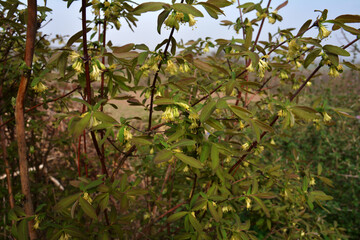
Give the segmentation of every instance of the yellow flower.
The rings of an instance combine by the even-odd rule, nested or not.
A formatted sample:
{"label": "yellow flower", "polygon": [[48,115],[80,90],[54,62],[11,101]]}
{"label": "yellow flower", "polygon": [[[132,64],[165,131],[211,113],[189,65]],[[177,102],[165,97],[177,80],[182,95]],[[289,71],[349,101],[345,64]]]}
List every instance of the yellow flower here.
{"label": "yellow flower", "polygon": [[250,62],[249,66],[246,67],[246,70],[249,72],[253,72],[256,70],[253,68],[253,64],[251,63]]}
{"label": "yellow flower", "polygon": [[259,146],[255,149],[255,153],[253,154],[257,155],[261,154],[262,151],[263,153],[264,147],[263,146]]}
{"label": "yellow flower", "polygon": [[270,24],[274,24],[276,20],[276,19],[272,17],[268,17],[268,20]]}
{"label": "yellow flower", "polygon": [[301,47],[297,44],[296,39],[292,39],[289,43],[289,49],[287,55],[287,59],[289,60],[294,58],[298,55],[300,48]]}
{"label": "yellow flower", "polygon": [[305,84],[310,87],[312,84],[310,81]]}
{"label": "yellow flower", "polygon": [[93,80],[98,80],[100,76],[101,72],[100,68],[96,65],[98,64],[93,64],[92,67],[92,73],[91,71],[90,75]]}
{"label": "yellow flower", "polygon": [[259,69],[258,76],[262,78],[264,77],[264,74],[267,69],[268,69],[268,65],[267,62],[263,61],[265,60],[260,59],[259,62]]}
{"label": "yellow flower", "polygon": [[179,23],[174,14],[172,14],[165,20],[164,24],[169,27],[172,28],[174,27],[176,30],[179,30]]}
{"label": "yellow flower", "polygon": [[71,236],[67,233],[63,233],[59,239],[60,240],[67,240],[71,239]]}
{"label": "yellow flower", "polygon": [[38,215],[35,215],[35,219],[33,220],[35,220],[35,224],[33,226],[34,229],[39,229],[40,220],[38,219]]}
{"label": "yellow flower", "polygon": [[246,198],[246,208],[249,209],[251,208],[251,199],[247,197]]}
{"label": "yellow flower", "polygon": [[286,115],[286,114],[284,110],[279,110],[278,112],[278,116],[281,117],[287,116]]}
{"label": "yellow flower", "polygon": [[91,204],[93,200],[91,198],[87,192],[86,191],[83,195],[83,199],[85,200],[90,204]]}
{"label": "yellow flower", "polygon": [[177,68],[175,64],[170,60],[167,61],[167,66],[165,70],[166,71],[170,73],[172,75],[176,74],[177,72]]}
{"label": "yellow flower", "polygon": [[105,0],[104,5],[106,8],[109,7],[110,7],[110,2],[106,1]]}
{"label": "yellow flower", "polygon": [[342,71],[343,69],[343,67],[340,63],[337,67],[338,72],[339,71]]}
{"label": "yellow flower", "polygon": [[330,74],[328,75],[335,78],[338,77],[340,75],[336,67],[335,66],[331,66],[328,74]]}
{"label": "yellow flower", "polygon": [[132,139],[133,135],[132,135],[131,131],[130,131],[126,128],[124,128],[124,139],[128,141]]}
{"label": "yellow flower", "polygon": [[193,15],[192,14],[188,14],[189,16],[189,26],[194,26],[196,24],[196,20],[195,20]]}
{"label": "yellow flower", "polygon": [[312,177],[309,183],[310,186],[314,186],[316,183],[315,179],[316,178]]}
{"label": "yellow flower", "polygon": [[81,61],[79,60],[78,60],[74,62],[72,66],[72,67],[76,72],[81,73],[83,72],[83,65]]}
{"label": "yellow flower", "polygon": [[47,91],[47,87],[43,84],[40,82],[38,82],[33,88],[34,91],[38,93],[41,93],[45,91],[46,89]]}
{"label": "yellow flower", "polygon": [[180,12],[179,12],[177,12],[175,16],[176,20],[181,22],[182,20],[183,22],[184,14]]}
{"label": "yellow flower", "polygon": [[244,150],[247,150],[249,147],[249,143],[245,143],[240,147]]}
{"label": "yellow flower", "polygon": [[166,121],[167,122],[175,121],[176,118],[180,115],[177,108],[175,107],[167,107],[165,111],[162,115],[162,120]]}
{"label": "yellow flower", "polygon": [[281,71],[280,74],[280,78],[283,79],[288,79],[288,75],[285,71]]}
{"label": "yellow flower", "polygon": [[321,39],[328,37],[330,35],[331,31],[327,30],[325,26],[321,24],[320,23],[318,38]]}
{"label": "yellow flower", "polygon": [[176,103],[176,105],[180,106],[187,110],[189,110],[189,108],[190,108],[188,104],[179,102],[180,103]]}
{"label": "yellow flower", "polygon": [[245,126],[243,122],[241,120],[239,123],[239,129],[242,130]]}
{"label": "yellow flower", "polygon": [[204,54],[205,53],[209,52],[209,44],[206,44],[204,49],[203,50]]}
{"label": "yellow flower", "polygon": [[148,63],[147,65],[146,63],[140,67],[139,70],[142,71],[149,69]]}
{"label": "yellow flower", "polygon": [[323,114],[323,119],[326,123],[327,122],[331,121],[332,117],[331,119],[331,115],[330,117],[325,111]]}
{"label": "yellow flower", "polygon": [[74,61],[80,58],[81,57],[80,54],[74,51],[72,51],[70,55],[71,62],[72,61]]}
{"label": "yellow flower", "polygon": [[276,145],[275,141],[272,139],[271,138],[270,144],[272,145]]}

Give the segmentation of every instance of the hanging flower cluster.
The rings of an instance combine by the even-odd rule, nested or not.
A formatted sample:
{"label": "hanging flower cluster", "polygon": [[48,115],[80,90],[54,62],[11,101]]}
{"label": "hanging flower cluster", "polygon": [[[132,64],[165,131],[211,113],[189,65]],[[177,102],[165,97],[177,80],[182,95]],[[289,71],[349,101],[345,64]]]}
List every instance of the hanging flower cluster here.
{"label": "hanging flower cluster", "polygon": [[165,25],[170,28],[174,28],[173,27],[177,30],[179,30],[180,26],[180,23],[184,23],[182,24],[188,23],[191,27],[195,25],[196,24],[196,20],[195,20],[193,15],[191,14],[186,14],[179,12],[173,12],[173,13],[168,16],[168,17],[164,22]]}

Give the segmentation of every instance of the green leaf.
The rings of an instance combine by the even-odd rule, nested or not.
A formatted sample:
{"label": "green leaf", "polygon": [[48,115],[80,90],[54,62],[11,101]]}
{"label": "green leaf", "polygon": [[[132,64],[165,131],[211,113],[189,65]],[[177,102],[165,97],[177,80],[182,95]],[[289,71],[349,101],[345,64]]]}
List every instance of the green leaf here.
{"label": "green leaf", "polygon": [[196,141],[188,139],[184,139],[180,140],[181,141],[174,143],[176,144],[171,145],[171,149],[173,149],[179,147],[190,146],[194,146],[196,145]]}
{"label": "green leaf", "polygon": [[327,45],[323,46],[323,48],[326,53],[331,53],[336,55],[345,56],[350,56],[350,54],[345,50],[339,47],[332,45]]}
{"label": "green leaf", "polygon": [[195,66],[199,69],[207,72],[211,72],[213,71],[213,67],[207,63],[204,62],[198,59],[194,59],[193,62]]}
{"label": "green leaf", "polygon": [[200,159],[201,164],[202,163],[204,163],[209,157],[211,146],[208,142],[206,142],[204,143],[203,144],[201,148]]}
{"label": "green leaf", "polygon": [[202,165],[201,162],[196,159],[192,157],[190,157],[182,153],[175,153],[175,157],[177,158],[186,164],[190,165],[192,167],[200,169],[204,167]]}
{"label": "green leaf", "polygon": [[331,180],[328,178],[320,176],[316,177],[322,181],[322,182],[331,187],[334,187],[332,180]]}
{"label": "green leaf", "polygon": [[93,116],[97,119],[103,122],[110,123],[118,123],[114,118],[100,111],[95,111],[94,113],[93,111]]}
{"label": "green leaf", "polygon": [[158,99],[154,100],[154,104],[161,105],[166,105],[175,104],[175,100],[174,99],[166,98],[156,98]]}
{"label": "green leaf", "polygon": [[333,197],[325,194],[324,192],[320,191],[313,191],[309,193],[311,194],[309,195],[311,195],[313,199],[322,201],[333,200]]}
{"label": "green leaf", "polygon": [[211,149],[211,156],[210,156],[212,161],[211,163],[211,167],[214,172],[218,167],[219,165],[219,151],[216,145],[214,144],[212,144]]}
{"label": "green leaf", "polygon": [[145,189],[136,188],[132,188],[134,189],[131,189],[127,191],[126,192],[127,195],[130,196],[141,196],[147,194],[149,191]]}
{"label": "green leaf", "polygon": [[166,221],[169,223],[175,222],[176,221],[180,219],[186,215],[187,213],[188,215],[188,212],[182,211],[180,212],[176,212],[178,213],[172,214],[172,215],[168,217]]}
{"label": "green leaf", "polygon": [[145,137],[134,137],[130,140],[134,143],[138,145],[152,145],[152,141],[148,140],[151,138]]}
{"label": "green leaf", "polygon": [[303,64],[306,69],[319,55],[321,51],[321,49],[317,49],[319,48],[312,50],[307,56],[304,62],[304,64]]}
{"label": "green leaf", "polygon": [[79,193],[72,195],[65,198],[59,201],[54,207],[54,211],[59,211],[63,210],[72,204],[77,200],[78,200],[78,199],[81,194],[82,193]]}
{"label": "green leaf", "polygon": [[233,4],[229,1],[225,0],[208,0],[207,3],[214,5],[220,8],[226,7],[231,5]]}
{"label": "green leaf", "polygon": [[188,14],[192,14],[193,16],[200,17],[204,17],[204,15],[197,9],[191,5],[190,4],[176,3],[174,4],[173,4],[172,8],[179,12],[185,13]]}
{"label": "green leaf", "polygon": [[259,205],[263,210],[265,214],[269,219],[270,217],[270,213],[269,211],[263,202],[258,198],[254,196],[251,196]]}
{"label": "green leaf", "polygon": [[120,47],[114,47],[112,48],[114,53],[123,53],[128,52],[132,50],[134,48],[135,44],[131,43],[124,45]]}
{"label": "green leaf", "polygon": [[97,220],[97,217],[95,209],[82,197],[79,198],[79,203],[82,209],[85,213],[87,215],[92,218],[92,219]]}
{"label": "green leaf", "polygon": [[317,170],[317,175],[321,175],[323,168],[322,169],[322,164],[320,163],[318,163]]}
{"label": "green leaf", "polygon": [[82,239],[88,239],[88,235],[87,237],[79,228],[70,226],[68,226],[64,228],[63,231],[67,233],[73,237],[79,238]]}
{"label": "green leaf", "polygon": [[233,105],[231,106],[229,106],[232,111],[239,117],[245,120],[248,119],[248,115],[252,115],[252,113],[246,109],[242,107]]}
{"label": "green leaf", "polygon": [[201,122],[204,122],[209,119],[212,113],[215,109],[216,105],[216,102],[212,100],[211,100],[203,107],[201,112],[199,118]]}
{"label": "green leaf", "polygon": [[216,222],[219,222],[220,221],[220,217],[215,208],[213,204],[214,203],[210,201],[209,200],[207,204],[211,215],[212,215]]}
{"label": "green leaf", "polygon": [[306,21],[299,30],[297,34],[297,36],[301,36],[310,26],[310,25],[312,22],[312,20],[310,19]]}
{"label": "green leaf", "polygon": [[297,117],[301,119],[308,120],[312,120],[317,118],[317,115],[316,115],[318,112],[312,108],[305,106],[295,106],[290,108],[291,112]]}
{"label": "green leaf", "polygon": [[[355,23],[360,22],[360,15],[356,15],[346,14],[345,15],[341,15],[335,18],[335,19],[333,20],[338,21],[342,23]],[[335,24],[332,29],[332,30],[336,30],[340,28],[340,26]]]}
{"label": "green leaf", "polygon": [[18,232],[18,239],[21,240],[27,240],[28,238],[28,220],[26,219],[22,219],[24,220],[21,220],[17,228]]}
{"label": "green leaf", "polygon": [[198,4],[202,5],[211,17],[215,19],[218,19],[218,14],[223,14],[224,16],[224,12],[218,7],[210,3],[206,2],[199,2]]}
{"label": "green leaf", "polygon": [[169,5],[162,2],[146,2],[137,6],[132,12],[132,13],[136,15],[140,15],[142,13],[153,11],[157,11],[161,9],[166,5],[168,6]]}
{"label": "green leaf", "polygon": [[156,164],[168,161],[173,157],[173,152],[169,150],[165,149],[160,151],[159,151],[154,158],[154,161]]}
{"label": "green leaf", "polygon": [[274,130],[271,126],[259,120],[255,119],[256,120],[251,121],[255,124],[261,129],[264,131],[271,132],[275,131]]}
{"label": "green leaf", "polygon": [[75,124],[72,132],[75,138],[79,137],[88,126],[90,122],[91,116],[92,118],[91,113],[88,113],[77,122]]}
{"label": "green leaf", "polygon": [[[76,33],[72,36],[71,36],[66,44],[67,47],[71,47],[73,43],[77,41],[81,36],[82,38],[83,32],[82,30]],[[86,30],[87,34],[92,28],[87,28]]]}
{"label": "green leaf", "polygon": [[159,14],[157,22],[157,30],[160,35],[161,33],[161,31],[162,25],[168,16],[171,11],[169,10],[165,10]]}
{"label": "green leaf", "polygon": [[203,229],[203,228],[199,221],[190,213],[188,214],[189,220],[191,224],[198,233],[201,233]]}

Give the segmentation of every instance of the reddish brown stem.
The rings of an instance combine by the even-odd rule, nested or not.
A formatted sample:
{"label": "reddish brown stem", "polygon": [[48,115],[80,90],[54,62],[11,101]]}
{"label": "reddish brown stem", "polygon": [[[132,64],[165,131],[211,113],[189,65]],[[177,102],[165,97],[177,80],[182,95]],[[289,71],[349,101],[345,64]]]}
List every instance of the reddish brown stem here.
{"label": "reddish brown stem", "polygon": [[[86,6],[87,2],[86,0],[82,0],[82,25],[83,43],[84,61],[85,69],[86,87],[85,91],[87,96],[87,102],[92,105],[91,90],[90,67],[89,60],[90,62],[90,58],[88,54],[87,41],[86,20]],[[93,143],[97,154],[100,160],[102,171],[102,173],[108,176],[108,173],[106,167],[104,156],[102,155],[94,132],[90,132],[92,139]]]}
{"label": "reddish brown stem", "polygon": [[[22,193],[24,194],[25,198],[24,206],[27,217],[34,216],[34,208],[30,188],[30,183],[28,173],[28,168],[27,151],[25,131],[24,108],[24,104],[26,93],[27,86],[30,78],[34,51],[37,28],[37,0],[28,0],[27,10],[27,29],[26,38],[25,55],[24,57],[25,63],[29,70],[24,72],[21,78],[16,100],[15,116],[17,141],[18,145],[19,163],[20,174]],[[37,238],[37,234],[33,227],[35,221],[31,220],[28,223],[28,228],[29,236],[31,240]]]}
{"label": "reddish brown stem", "polygon": [[81,155],[80,157],[81,153],[81,134],[78,139],[77,155],[77,162],[78,176],[81,177]]}

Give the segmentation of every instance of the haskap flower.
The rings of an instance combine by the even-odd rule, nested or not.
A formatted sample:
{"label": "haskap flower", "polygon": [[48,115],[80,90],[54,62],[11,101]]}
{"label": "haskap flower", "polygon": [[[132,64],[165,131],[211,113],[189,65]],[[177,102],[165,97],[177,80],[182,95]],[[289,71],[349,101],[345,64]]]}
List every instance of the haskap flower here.
{"label": "haskap flower", "polygon": [[38,93],[41,93],[45,91],[46,89],[47,91],[47,87],[43,84],[40,82],[36,84],[33,88],[34,91]]}

